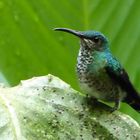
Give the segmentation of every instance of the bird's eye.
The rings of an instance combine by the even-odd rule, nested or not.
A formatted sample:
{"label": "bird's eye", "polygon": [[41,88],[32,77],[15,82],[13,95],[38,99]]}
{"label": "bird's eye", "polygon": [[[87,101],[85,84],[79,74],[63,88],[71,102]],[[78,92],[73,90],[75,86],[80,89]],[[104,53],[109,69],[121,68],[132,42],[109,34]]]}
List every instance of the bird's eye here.
{"label": "bird's eye", "polygon": [[100,39],[98,36],[95,36],[93,39],[94,42],[97,43],[101,40]]}

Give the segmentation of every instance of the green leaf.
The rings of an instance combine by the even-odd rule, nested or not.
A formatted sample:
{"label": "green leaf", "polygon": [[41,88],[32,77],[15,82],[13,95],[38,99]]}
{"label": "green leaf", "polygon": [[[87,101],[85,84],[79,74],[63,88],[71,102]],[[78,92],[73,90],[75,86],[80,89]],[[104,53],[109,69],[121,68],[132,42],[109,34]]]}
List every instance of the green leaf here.
{"label": "green leaf", "polygon": [[104,104],[95,102],[94,105],[91,106],[85,97],[81,95],[67,84],[58,78],[51,75],[46,76],[37,77],[21,82],[18,86],[10,88],[4,87],[0,87],[0,114],[1,118],[0,129],[0,139],[5,140],[55,140],[59,139],[62,140],[81,139],[86,140],[101,139],[122,140],[126,139],[129,140],[140,139],[140,127],[133,119],[128,116],[116,111],[112,113],[108,110],[111,109]]}
{"label": "green leaf", "polygon": [[[45,75],[51,73],[58,76],[66,81],[71,84],[74,88],[78,89],[77,79],[75,72],[76,59],[79,47],[78,40],[72,36],[62,33],[52,31],[52,28],[57,27],[66,27],[78,30],[98,30],[102,32],[109,38],[110,42],[111,49],[113,53],[121,62],[123,64],[136,88],[140,91],[140,64],[139,66],[140,59],[139,55],[140,49],[139,45],[140,35],[140,26],[139,9],[140,1],[136,0],[116,0],[112,1],[100,0],[68,0],[70,1],[62,0],[57,1],[55,0],[43,0],[39,1],[31,0],[1,0],[0,3],[0,70],[4,76],[3,81],[12,85],[16,85],[21,79],[25,79],[29,78],[33,76]],[[139,121],[140,116],[130,109],[126,109],[126,107],[122,107],[122,111],[128,113]]]}

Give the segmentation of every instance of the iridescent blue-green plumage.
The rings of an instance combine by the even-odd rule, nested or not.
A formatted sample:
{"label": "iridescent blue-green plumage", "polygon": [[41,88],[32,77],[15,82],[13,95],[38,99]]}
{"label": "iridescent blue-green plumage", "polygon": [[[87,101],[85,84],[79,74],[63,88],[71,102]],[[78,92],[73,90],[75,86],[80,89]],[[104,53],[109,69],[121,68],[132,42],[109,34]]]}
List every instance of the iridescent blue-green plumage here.
{"label": "iridescent blue-green plumage", "polygon": [[77,36],[80,38],[80,48],[77,61],[77,73],[82,90],[88,95],[100,100],[114,102],[115,104],[114,108],[112,109],[114,110],[118,109],[119,105],[119,102],[122,101],[126,102],[130,105],[136,110],[140,110],[140,97],[135,89],[131,83],[127,74],[120,63],[119,62],[112,54],[109,48],[108,40],[107,39],[102,33],[94,31],[84,31],[86,32],[75,31],[70,29],[60,28],[55,29],[58,30],[68,32]]}

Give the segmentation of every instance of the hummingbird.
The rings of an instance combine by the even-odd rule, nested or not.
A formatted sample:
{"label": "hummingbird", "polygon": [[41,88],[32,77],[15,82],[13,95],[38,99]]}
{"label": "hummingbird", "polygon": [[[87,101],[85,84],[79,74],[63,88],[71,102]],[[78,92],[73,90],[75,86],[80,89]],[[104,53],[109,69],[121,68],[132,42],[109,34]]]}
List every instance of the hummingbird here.
{"label": "hummingbird", "polygon": [[124,102],[128,104],[137,111],[140,111],[140,96],[136,90],[131,82],[129,77],[127,73],[123,67],[117,59],[113,55],[110,50],[109,46],[109,42],[106,36],[100,32],[96,31],[78,31],[66,28],[56,28],[53,30],[57,31],[61,31],[69,33],[74,35],[80,39],[80,47],[78,56],[77,61],[77,74],[81,89],[85,93],[91,97],[96,99],[99,100],[107,102],[111,102],[115,103],[111,110],[113,111],[118,110],[120,106],[120,102]]}

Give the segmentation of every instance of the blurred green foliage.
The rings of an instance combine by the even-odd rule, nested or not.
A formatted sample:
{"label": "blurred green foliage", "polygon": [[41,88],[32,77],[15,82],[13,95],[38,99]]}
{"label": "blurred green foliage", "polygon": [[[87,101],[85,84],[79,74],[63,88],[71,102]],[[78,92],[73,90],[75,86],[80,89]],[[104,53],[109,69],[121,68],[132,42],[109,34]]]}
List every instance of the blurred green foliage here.
{"label": "blurred green foliage", "polygon": [[[34,76],[45,75],[49,73],[56,75],[70,84],[78,90],[78,86],[75,71],[76,59],[79,47],[78,40],[72,36],[62,33],[54,32],[52,29],[56,27],[65,27],[80,30],[98,30],[104,33],[109,38],[112,52],[122,63],[129,74],[132,81],[137,89],[140,90],[140,64],[139,66],[140,58],[140,11],[139,4],[140,6],[140,1],[136,0],[99,0],[68,0],[70,1],[62,0],[57,1],[55,0],[43,0],[39,1],[31,0],[0,0],[0,61],[1,81],[5,78],[11,86],[18,84],[20,80],[30,78]],[[120,110],[129,114],[139,122],[140,122],[140,115],[126,105],[123,105]]]}

